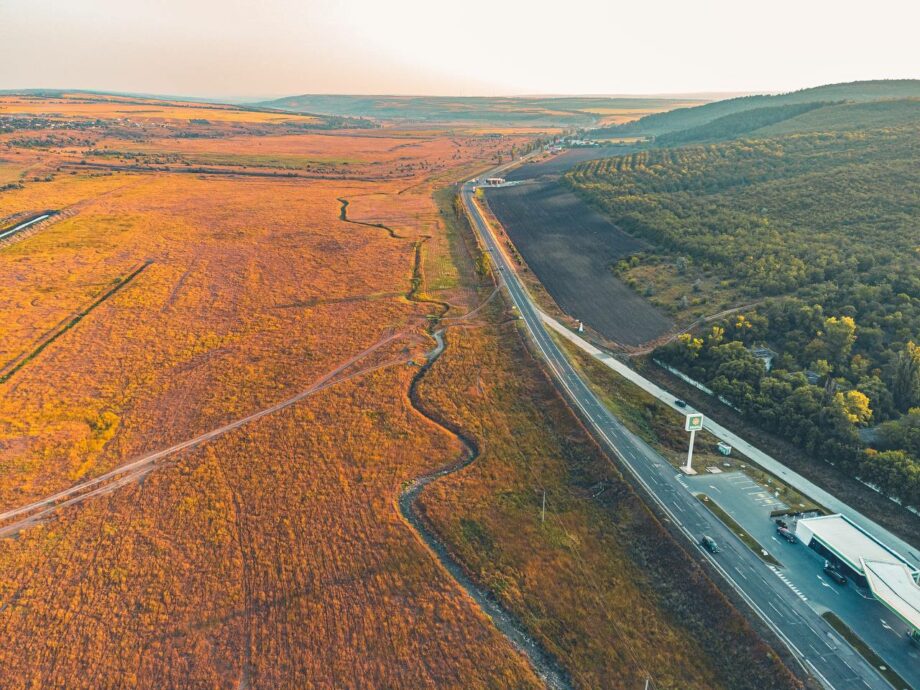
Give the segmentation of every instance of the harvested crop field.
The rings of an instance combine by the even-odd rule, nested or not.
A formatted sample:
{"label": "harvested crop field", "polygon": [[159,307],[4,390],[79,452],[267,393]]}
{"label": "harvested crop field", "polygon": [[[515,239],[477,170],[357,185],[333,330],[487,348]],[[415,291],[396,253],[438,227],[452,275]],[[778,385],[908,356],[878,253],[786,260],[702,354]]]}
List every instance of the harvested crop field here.
{"label": "harvested crop field", "polygon": [[492,189],[487,192],[487,199],[492,210],[502,224],[520,253],[563,311],[586,324],[608,339],[627,346],[636,346],[660,336],[672,326],[671,320],[629,287],[616,278],[611,269],[615,261],[645,248],[643,243],[622,231],[571,192],[554,182],[535,183]]}

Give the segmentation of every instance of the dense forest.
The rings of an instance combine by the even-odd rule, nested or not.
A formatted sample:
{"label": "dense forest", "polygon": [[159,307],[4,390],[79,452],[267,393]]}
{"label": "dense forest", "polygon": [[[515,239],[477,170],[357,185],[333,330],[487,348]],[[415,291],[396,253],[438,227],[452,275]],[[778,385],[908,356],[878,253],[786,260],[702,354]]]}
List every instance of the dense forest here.
{"label": "dense forest", "polygon": [[[624,278],[646,266],[655,266],[654,274],[675,282],[700,304],[728,302],[753,305],[658,349],[655,355],[709,385],[755,422],[796,442],[812,455],[837,464],[908,505],[920,507],[920,231],[920,119],[911,124],[883,129],[803,134],[675,149],[659,149],[581,165],[565,178],[574,189],[607,212],[620,227],[649,241],[654,248],[615,267]],[[871,436],[871,448],[861,441],[858,428],[881,424]],[[774,355],[770,368],[752,350],[767,347]]]}

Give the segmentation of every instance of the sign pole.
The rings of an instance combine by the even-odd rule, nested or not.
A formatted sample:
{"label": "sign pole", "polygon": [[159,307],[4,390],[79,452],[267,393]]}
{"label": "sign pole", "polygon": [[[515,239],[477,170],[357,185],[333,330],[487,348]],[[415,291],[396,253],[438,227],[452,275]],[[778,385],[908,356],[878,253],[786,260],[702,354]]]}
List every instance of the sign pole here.
{"label": "sign pole", "polygon": [[689,473],[692,471],[692,461],[696,429],[690,431],[690,440],[687,461],[685,468],[686,472]]}
{"label": "sign pole", "polygon": [[693,412],[687,414],[685,418],[685,430],[690,432],[690,440],[686,465],[680,468],[685,474],[692,475],[697,473],[692,468],[692,462],[695,437],[696,431],[703,429],[704,419],[703,414]]}

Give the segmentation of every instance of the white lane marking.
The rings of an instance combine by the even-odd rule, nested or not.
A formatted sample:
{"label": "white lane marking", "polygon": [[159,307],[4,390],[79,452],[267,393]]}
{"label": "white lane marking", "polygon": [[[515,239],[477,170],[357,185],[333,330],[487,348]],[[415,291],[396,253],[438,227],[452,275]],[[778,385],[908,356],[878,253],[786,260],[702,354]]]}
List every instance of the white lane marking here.
{"label": "white lane marking", "polygon": [[814,673],[818,676],[820,680],[824,683],[825,687],[834,689],[834,686],[830,682],[817,668],[810,660],[805,659],[805,661]]}
{"label": "white lane marking", "polygon": [[834,594],[839,595],[837,588],[827,583],[821,575],[815,575],[819,581],[825,588],[829,588]]}
{"label": "white lane marking", "polygon": [[[801,665],[807,664],[824,683],[826,687],[833,690],[833,686],[805,656],[782,629],[771,620],[748,593],[734,582],[726,570],[714,559],[703,551],[687,527],[680,522],[660,497],[655,494],[641,475],[628,461],[597,420],[591,419],[599,434],[613,451],[627,467],[636,479],[665,513],[670,516],[692,544],[709,559],[710,563],[718,570],[748,604],[769,626],[793,653]],[[544,347],[535,329],[525,319],[525,324],[531,336],[559,381],[566,390],[572,401],[587,415],[586,407],[575,394],[562,372],[553,359]],[[482,219],[477,206],[468,193],[464,198],[468,212],[473,216],[481,237],[495,246],[496,241]],[[500,280],[507,288],[513,300],[518,301],[510,282],[500,275]],[[557,351],[562,361],[571,366],[563,354]],[[518,285],[517,289],[523,292],[523,288]],[[689,488],[678,479],[685,489]],[[522,294],[521,299],[528,299]],[[504,255],[501,261],[506,262]],[[537,316],[538,324],[541,317]],[[548,339],[548,333],[543,335]]]}

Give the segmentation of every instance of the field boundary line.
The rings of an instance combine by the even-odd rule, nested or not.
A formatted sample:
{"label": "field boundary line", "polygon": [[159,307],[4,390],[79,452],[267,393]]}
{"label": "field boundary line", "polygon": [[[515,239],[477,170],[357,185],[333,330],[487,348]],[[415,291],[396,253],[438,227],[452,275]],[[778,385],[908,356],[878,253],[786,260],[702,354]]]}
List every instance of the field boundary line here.
{"label": "field boundary line", "polygon": [[25,355],[21,355],[2,368],[12,367],[0,376],[0,384],[5,383],[29,362],[36,358],[44,350],[74,327],[96,308],[127,286],[154,262],[148,259],[123,278],[119,278],[117,284],[105,292],[86,307],[79,311],[59,328],[40,341],[32,351]]}

